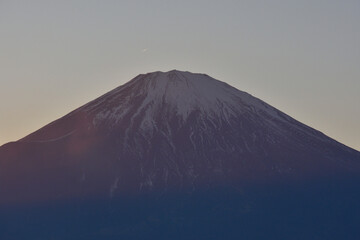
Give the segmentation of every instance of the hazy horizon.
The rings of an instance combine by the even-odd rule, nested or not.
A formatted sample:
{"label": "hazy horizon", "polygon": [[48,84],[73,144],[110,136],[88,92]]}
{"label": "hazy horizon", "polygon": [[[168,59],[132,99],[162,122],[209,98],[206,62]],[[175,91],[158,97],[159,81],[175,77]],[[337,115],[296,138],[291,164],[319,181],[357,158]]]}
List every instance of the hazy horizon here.
{"label": "hazy horizon", "polygon": [[265,101],[276,108],[348,146],[360,150],[360,108],[356,105],[360,104],[360,41],[359,16],[360,1],[274,1],[270,3],[263,1],[188,1],[176,2],[160,1],[109,1],[105,2],[93,1],[60,2],[36,1],[0,1],[0,64],[1,94],[0,109],[0,145],[20,139],[142,73],[176,69],[184,71],[205,73]]}

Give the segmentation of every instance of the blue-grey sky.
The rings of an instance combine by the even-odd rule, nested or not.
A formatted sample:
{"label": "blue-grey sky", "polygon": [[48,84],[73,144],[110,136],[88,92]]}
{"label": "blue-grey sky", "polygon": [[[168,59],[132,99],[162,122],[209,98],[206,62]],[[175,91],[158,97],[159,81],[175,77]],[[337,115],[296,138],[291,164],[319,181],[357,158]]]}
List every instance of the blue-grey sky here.
{"label": "blue-grey sky", "polygon": [[102,0],[31,0],[0,0],[0,144],[19,139],[104,93],[126,82],[138,74],[160,70],[165,71],[176,69],[205,73],[258,97],[302,122],[315,128],[353,148],[360,150],[360,0],[354,0],[262,0],[207,1],[191,0],[174,1],[166,0],[128,1]]}

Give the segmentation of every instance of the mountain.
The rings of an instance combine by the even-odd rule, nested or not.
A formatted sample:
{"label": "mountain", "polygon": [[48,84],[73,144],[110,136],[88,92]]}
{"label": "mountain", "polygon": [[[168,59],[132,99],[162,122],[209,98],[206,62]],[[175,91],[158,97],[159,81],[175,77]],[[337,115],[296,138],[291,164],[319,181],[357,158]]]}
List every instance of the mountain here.
{"label": "mountain", "polygon": [[[139,75],[130,81],[16,142],[8,143],[0,148],[0,206],[31,206],[41,204],[54,204],[87,201],[121,202],[125,198],[132,197],[142,199],[146,196],[156,195],[157,203],[165,196],[198,196],[204,193],[210,205],[212,199],[220,199],[209,197],[215,189],[221,192],[226,189],[226,193],[215,196],[235,196],[234,192],[241,193],[241,200],[235,198],[243,203],[244,189],[270,188],[276,190],[279,185],[297,186],[330,180],[338,185],[343,185],[333,179],[352,179],[348,182],[355,183],[360,175],[360,153],[299,122],[282,112],[260,100],[225,83],[205,75],[173,70],[168,72],[156,72]],[[246,212],[246,206],[255,203],[249,200],[240,207]],[[227,212],[223,209],[219,214]]]}

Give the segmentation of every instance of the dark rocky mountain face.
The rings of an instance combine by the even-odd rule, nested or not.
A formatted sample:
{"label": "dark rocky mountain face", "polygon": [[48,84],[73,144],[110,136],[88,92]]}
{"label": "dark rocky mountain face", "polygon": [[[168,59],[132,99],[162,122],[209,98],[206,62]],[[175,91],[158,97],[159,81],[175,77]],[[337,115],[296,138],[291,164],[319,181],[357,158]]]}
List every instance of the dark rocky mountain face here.
{"label": "dark rocky mountain face", "polygon": [[[255,239],[263,239],[256,230],[257,226],[275,237],[292,237],[292,229],[299,236],[325,239],[334,234],[333,225],[343,228],[338,232],[356,233],[351,226],[344,227],[344,222],[360,223],[357,214],[360,197],[357,189],[360,173],[360,153],[295,120],[260,100],[206,75],[176,71],[141,74],[124,85],[85,105],[17,142],[6,144],[0,148],[0,205],[11,209],[4,212],[3,216],[38,216],[39,224],[15,220],[4,225],[8,235],[15,234],[10,230],[21,223],[34,229],[50,219],[49,229],[66,225],[75,239],[91,239],[89,227],[94,229],[93,236],[111,237],[145,237],[135,232],[141,231],[154,239],[168,238],[189,239],[213,235],[215,239],[223,239],[224,233]],[[327,219],[317,230],[308,224],[313,221],[323,221]],[[75,227],[67,226],[69,219],[76,222]],[[288,225],[290,218],[300,226]],[[334,216],[342,213],[343,221]],[[39,231],[29,230],[35,237]],[[63,239],[65,235],[58,232],[59,239]],[[217,227],[219,231],[207,229]],[[269,208],[278,209],[274,213]]]}

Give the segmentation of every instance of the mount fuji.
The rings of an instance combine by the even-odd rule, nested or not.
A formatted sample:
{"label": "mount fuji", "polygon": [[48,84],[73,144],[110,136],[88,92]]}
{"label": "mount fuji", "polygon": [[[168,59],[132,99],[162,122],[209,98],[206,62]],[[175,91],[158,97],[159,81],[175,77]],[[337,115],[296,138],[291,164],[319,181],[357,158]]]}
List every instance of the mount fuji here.
{"label": "mount fuji", "polygon": [[[359,206],[354,199],[360,199],[357,189],[360,173],[360,153],[328,137],[322,133],[296,120],[259,99],[206,75],[174,70],[167,72],[156,72],[139,75],[125,84],[92,101],[20,140],[3,145],[0,149],[0,206],[17,210],[26,206],[62,206],[76,202],[84,212],[75,216],[86,216],[82,213],[106,205],[116,205],[114,212],[124,214],[128,198],[137,203],[130,215],[142,215],[135,210],[148,205],[146,223],[121,225],[122,221],[115,217],[120,225],[110,227],[110,235],[103,234],[104,230],[95,224],[100,230],[93,236],[137,236],[129,225],[144,232],[152,232],[155,239],[165,239],[178,231],[194,233],[189,235],[176,235],[182,239],[201,238],[205,225],[197,226],[195,230],[185,224],[207,218],[214,219],[213,213],[226,222],[232,219],[225,231],[213,232],[211,236],[220,236],[242,225],[234,220],[246,216],[252,224],[260,226],[273,236],[286,237],[293,236],[288,226],[284,231],[279,230],[282,223],[286,227],[289,221],[277,220],[275,226],[262,221],[277,213],[264,212],[270,201],[297,206],[301,209],[317,209],[324,196],[329,199],[329,207],[334,213],[326,218],[333,219],[318,231],[301,223],[292,229],[305,238],[330,239],[333,233],[329,226],[340,226],[345,222],[359,223],[359,217],[354,212]],[[335,215],[343,210],[333,208],[344,199],[351,199],[351,210],[343,222],[336,221]],[[190,213],[186,217],[177,215],[189,209],[198,209],[209,204],[209,209],[218,208],[210,213],[204,210],[198,216],[207,216],[199,219]],[[169,223],[174,215],[178,222],[174,231],[160,231],[158,227]],[[234,236],[243,236],[249,239],[264,239],[260,237],[248,238],[260,233],[250,230],[253,226],[242,232],[233,232]],[[153,217],[151,208],[176,213]],[[15,226],[7,222],[7,237],[15,233],[8,230]],[[343,230],[355,234],[354,228],[342,226]],[[182,207],[176,208],[167,207],[179,201]],[[304,201],[315,202],[307,208],[302,205]],[[285,211],[280,214],[285,220],[289,217]],[[313,199],[309,196],[319,192],[323,193]],[[339,193],[343,198],[329,198]],[[93,203],[98,207],[88,207],[89,202]],[[79,233],[77,240],[87,234]],[[322,214],[314,214],[322,220]],[[177,219],[188,219],[184,223]],[[89,235],[83,239],[92,239]],[[6,216],[13,216],[8,211]]]}

